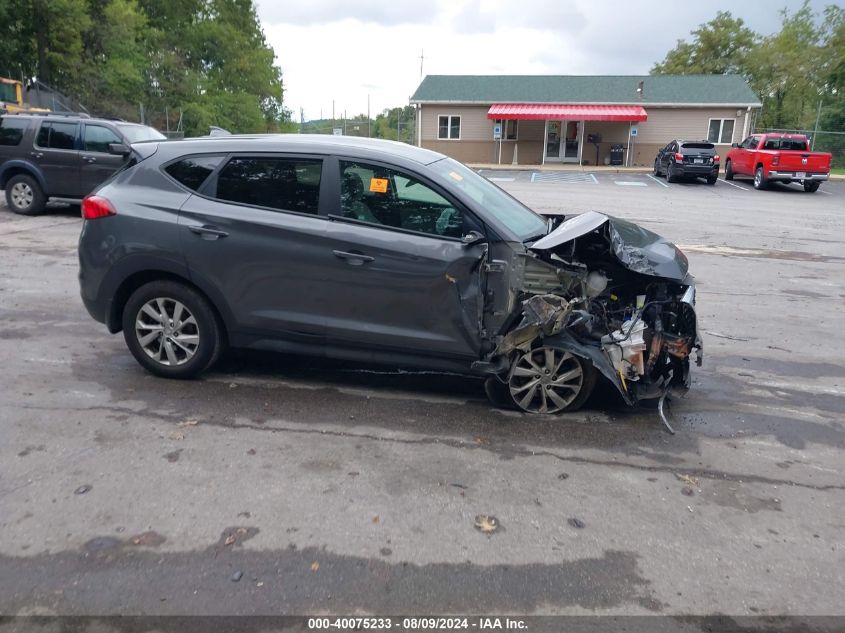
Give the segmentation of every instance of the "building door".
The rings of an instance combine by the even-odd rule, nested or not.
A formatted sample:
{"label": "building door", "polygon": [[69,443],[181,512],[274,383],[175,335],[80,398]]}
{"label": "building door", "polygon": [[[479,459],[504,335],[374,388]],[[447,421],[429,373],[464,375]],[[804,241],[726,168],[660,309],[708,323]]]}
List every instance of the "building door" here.
{"label": "building door", "polygon": [[546,145],[544,161],[552,163],[557,162],[578,163],[580,158],[580,137],[583,125],[583,121],[546,121]]}

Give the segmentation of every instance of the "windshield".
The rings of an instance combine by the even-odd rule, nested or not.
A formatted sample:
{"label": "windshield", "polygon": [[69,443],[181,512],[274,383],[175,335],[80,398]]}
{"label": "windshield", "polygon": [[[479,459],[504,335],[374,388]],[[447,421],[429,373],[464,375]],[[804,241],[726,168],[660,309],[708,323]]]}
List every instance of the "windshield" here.
{"label": "windshield", "polygon": [[452,186],[471,198],[488,213],[493,216],[523,241],[545,235],[547,231],[548,221],[521,203],[488,180],[453,159],[447,158],[428,165],[438,174],[450,180]]}
{"label": "windshield", "polygon": [[130,144],[142,141],[157,140],[166,140],[165,136],[154,129],[150,127],[142,125],[126,124],[117,124],[117,126],[127,139]]}
{"label": "windshield", "polygon": [[0,101],[15,103],[17,102],[16,85],[12,84],[0,83]]}

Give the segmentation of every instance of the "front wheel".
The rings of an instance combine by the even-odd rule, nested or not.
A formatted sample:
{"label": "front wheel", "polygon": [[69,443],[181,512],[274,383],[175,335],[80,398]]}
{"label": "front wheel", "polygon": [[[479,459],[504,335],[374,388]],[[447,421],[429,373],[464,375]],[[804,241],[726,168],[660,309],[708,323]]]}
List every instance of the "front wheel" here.
{"label": "front wheel", "polygon": [[767,181],[765,177],[763,168],[762,166],[758,166],[755,171],[753,185],[754,183],[754,188],[760,190],[765,189],[767,185]]}
{"label": "front wheel", "polygon": [[734,179],[734,172],[732,168],[732,162],[728,159],[725,166],[725,179],[729,181]]}
{"label": "front wheel", "polygon": [[656,159],[654,163],[653,171],[653,175],[656,176],[660,176],[659,163],[657,159]]}
{"label": "front wheel", "polygon": [[519,354],[511,367],[508,377],[508,389],[511,399],[518,408],[525,412],[547,414],[578,410],[583,405],[593,390],[596,380],[596,372],[591,362],[564,350],[544,346]]}
{"label": "front wheel", "polygon": [[805,192],[812,193],[818,190],[820,186],[820,182],[816,181],[808,181],[804,180],[803,185]]}
{"label": "front wheel", "polygon": [[125,341],[133,356],[145,369],[158,376],[181,379],[195,376],[211,366],[216,360],[222,349],[221,326],[209,302],[195,290],[183,284],[170,281],[154,281],[142,286],[134,292],[124,306],[122,322]]}
{"label": "front wheel", "polygon": [[718,177],[716,176],[709,176],[706,181],[708,185],[715,185],[716,182]]}

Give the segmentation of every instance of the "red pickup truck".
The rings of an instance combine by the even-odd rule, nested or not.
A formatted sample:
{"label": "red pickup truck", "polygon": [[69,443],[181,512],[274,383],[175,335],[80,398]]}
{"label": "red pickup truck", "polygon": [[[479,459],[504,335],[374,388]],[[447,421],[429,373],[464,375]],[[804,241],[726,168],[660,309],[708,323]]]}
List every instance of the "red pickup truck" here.
{"label": "red pickup truck", "polygon": [[730,180],[739,175],[753,176],[755,189],[763,189],[771,182],[801,182],[806,192],[815,192],[823,181],[829,178],[832,154],[822,152],[811,152],[808,139],[802,134],[753,134],[740,144],[734,143],[726,158],[725,167],[725,179]]}

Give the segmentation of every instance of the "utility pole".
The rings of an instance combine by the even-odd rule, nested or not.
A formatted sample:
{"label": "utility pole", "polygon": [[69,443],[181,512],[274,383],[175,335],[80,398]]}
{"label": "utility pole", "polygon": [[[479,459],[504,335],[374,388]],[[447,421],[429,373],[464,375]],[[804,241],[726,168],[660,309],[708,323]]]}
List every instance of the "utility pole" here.
{"label": "utility pole", "polygon": [[822,104],[822,100],[820,100],[818,105],[817,116],[815,124],[814,132],[811,145],[811,151],[814,151],[814,146],[818,131],[820,115],[820,112]]}
{"label": "utility pole", "polygon": [[368,138],[371,137],[370,108],[370,95],[368,92],[367,118],[367,124],[368,122],[367,133]]}
{"label": "utility pole", "polygon": [[420,81],[422,81],[423,77],[423,69],[424,55],[424,51],[425,50],[421,49],[421,54],[419,58],[420,60]]}

